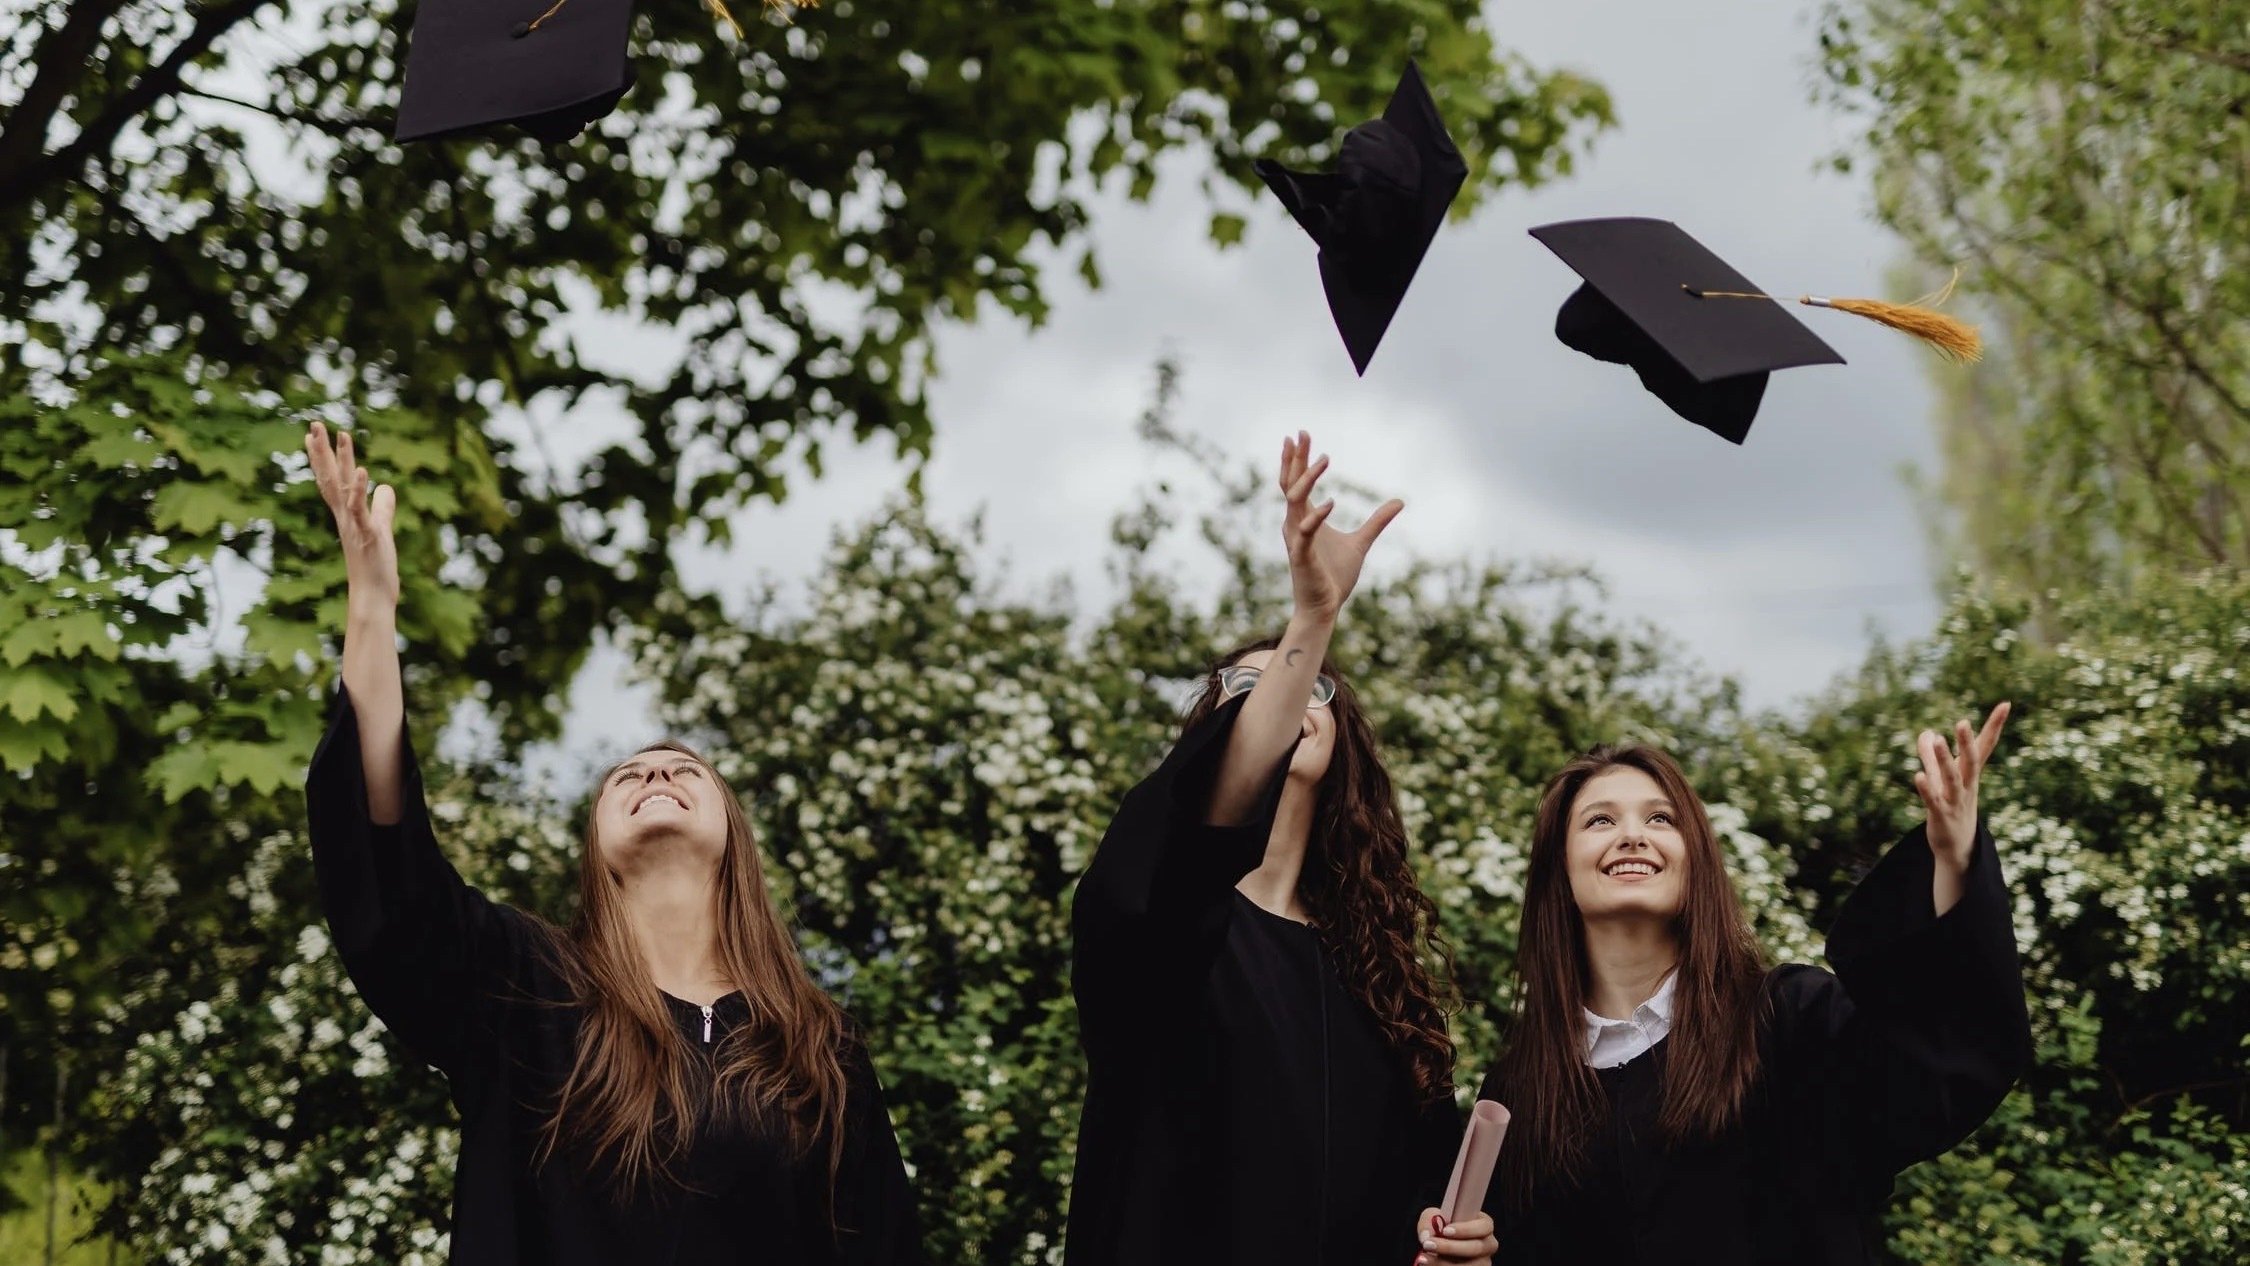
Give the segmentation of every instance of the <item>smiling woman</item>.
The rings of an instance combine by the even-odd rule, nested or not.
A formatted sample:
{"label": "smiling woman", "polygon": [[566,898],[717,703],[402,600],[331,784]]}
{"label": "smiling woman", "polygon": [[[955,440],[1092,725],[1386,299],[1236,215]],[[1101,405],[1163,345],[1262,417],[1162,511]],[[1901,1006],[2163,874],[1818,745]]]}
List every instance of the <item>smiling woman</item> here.
{"label": "smiling woman", "polygon": [[2002,703],[1979,734],[1957,725],[1958,752],[1927,731],[1916,742],[1925,771],[1915,777],[1929,820],[1889,851],[1845,904],[1827,945],[1836,974],[1798,963],[1772,969],[1743,915],[1703,804],[1670,756],[1646,745],[1599,747],[1572,761],[1549,781],[1538,809],[1519,940],[1519,994],[1510,1044],[1479,1095],[1514,1106],[1514,1123],[1485,1207],[1499,1211],[1499,1262],[1651,1261],[1674,1263],[1867,1263],[1879,1242],[1877,1221],[1899,1170],[1950,1149],[1983,1122],[2031,1059],[2030,1033],[2007,893],[1977,806],[1977,785],[2009,709]]}
{"label": "smiling woman", "polygon": [[451,1250],[454,1262],[584,1264],[658,1260],[684,1265],[741,1261],[747,1244],[776,1266],[892,1266],[921,1260],[912,1195],[869,1054],[841,1009],[815,985],[767,891],[756,838],[739,800],[712,766],[687,747],[667,742],[640,751],[603,776],[587,818],[576,917],[566,929],[488,898],[462,881],[438,846],[407,730],[396,640],[397,564],[390,537],[395,496],[356,465],[349,434],[334,442],[316,425],[306,446],[344,547],[350,588],[341,691],[307,779],[308,817],[320,892],[339,956],[364,1000],[406,1049],[447,1076],[462,1125]]}

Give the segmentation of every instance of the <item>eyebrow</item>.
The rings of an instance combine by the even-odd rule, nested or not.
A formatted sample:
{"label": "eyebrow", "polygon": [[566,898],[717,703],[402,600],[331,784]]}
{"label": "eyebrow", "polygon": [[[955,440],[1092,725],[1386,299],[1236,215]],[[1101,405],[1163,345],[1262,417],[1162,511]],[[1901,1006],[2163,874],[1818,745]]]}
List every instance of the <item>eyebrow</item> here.
{"label": "eyebrow", "polygon": [[[1613,810],[1618,807],[1614,801],[1603,800],[1581,806],[1580,813],[1585,813],[1597,810]],[[1674,809],[1674,804],[1667,798],[1659,797],[1641,802],[1643,808],[1652,808]]]}

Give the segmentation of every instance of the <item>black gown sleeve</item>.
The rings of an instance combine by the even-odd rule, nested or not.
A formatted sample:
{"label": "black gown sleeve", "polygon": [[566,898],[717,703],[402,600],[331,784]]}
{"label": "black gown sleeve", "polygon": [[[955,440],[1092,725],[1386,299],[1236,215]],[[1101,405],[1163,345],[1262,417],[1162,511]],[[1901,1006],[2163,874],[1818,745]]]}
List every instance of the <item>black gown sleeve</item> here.
{"label": "black gown sleeve", "polygon": [[1073,897],[1073,984],[1087,1041],[1100,1042],[1111,1024],[1126,1022],[1136,1003],[1167,997],[1172,982],[1189,979],[1217,953],[1235,884],[1261,863],[1296,743],[1279,759],[1252,811],[1242,823],[1222,825],[1205,821],[1212,783],[1245,697],[1228,701],[1181,738],[1158,769],[1126,794]]}
{"label": "black gown sleeve", "polygon": [[922,1244],[916,1199],[887,1109],[878,1075],[855,1029],[848,1037],[842,1059],[847,1080],[844,1143],[834,1180],[835,1263],[839,1266],[923,1266],[928,1261]]}
{"label": "black gown sleeve", "polygon": [[1989,1116],[2032,1060],[2032,1040],[2010,905],[1993,841],[1980,822],[1960,901],[1943,916],[1936,915],[1931,891],[1935,861],[1921,827],[1894,846],[1847,899],[1829,935],[1827,950],[1835,975],[1804,966],[1782,967],[1772,981],[1781,1075],[1791,1080],[1797,1109],[1815,1117],[1818,1149],[1843,1168],[1838,1175],[1868,1208],[1887,1198],[1897,1172],[1955,1147]]}
{"label": "black gown sleeve", "polygon": [[523,916],[491,901],[464,882],[437,846],[427,811],[421,775],[409,739],[402,735],[402,820],[393,826],[378,826],[370,820],[356,715],[348,694],[339,687],[326,732],[313,756],[306,783],[308,822],[319,894],[337,951],[348,973],[370,1008],[412,1054],[447,1074],[461,1098],[474,1044],[490,1029],[487,1005],[494,985],[512,976],[532,934]]}

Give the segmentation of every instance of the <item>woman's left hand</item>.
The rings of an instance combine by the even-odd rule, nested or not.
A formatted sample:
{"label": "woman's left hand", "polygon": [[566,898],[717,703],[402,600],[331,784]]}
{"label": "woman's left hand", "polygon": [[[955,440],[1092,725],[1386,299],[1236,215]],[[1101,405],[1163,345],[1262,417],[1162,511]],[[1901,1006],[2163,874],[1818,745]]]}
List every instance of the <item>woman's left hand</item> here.
{"label": "woman's left hand", "polygon": [[1915,784],[1927,810],[1927,839],[1937,858],[1954,864],[1956,871],[1966,868],[1973,850],[1978,821],[1978,788],[1980,776],[1998,742],[2011,705],[2005,701],[1994,708],[1980,731],[1972,734],[1967,720],[1957,722],[1955,729],[1956,752],[1937,731],[1922,731],[1917,743],[1924,770],[1915,774]]}
{"label": "woman's left hand", "polygon": [[1422,1211],[1417,1228],[1422,1251],[1416,1258],[1417,1266],[1488,1266],[1498,1247],[1493,1220],[1488,1214],[1480,1213],[1449,1225],[1445,1224],[1440,1210],[1432,1208]]}

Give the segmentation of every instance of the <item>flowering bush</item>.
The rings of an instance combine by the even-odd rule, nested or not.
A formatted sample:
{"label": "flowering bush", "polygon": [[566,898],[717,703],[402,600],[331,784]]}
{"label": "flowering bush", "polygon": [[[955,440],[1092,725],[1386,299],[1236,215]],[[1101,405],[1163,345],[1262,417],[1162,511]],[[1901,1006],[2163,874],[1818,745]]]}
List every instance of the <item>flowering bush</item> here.
{"label": "flowering bush", "polygon": [[[1661,637],[1586,614],[1573,574],[1428,565],[1355,596],[1335,651],[1376,720],[1427,884],[1460,956],[1462,1083],[1472,1088],[1493,1056],[1505,1008],[1532,807],[1548,772],[1597,739],[1647,738],[1680,752],[1706,796],[1748,906],[1778,956],[1816,958],[1819,926],[1859,870],[1915,819],[1909,736],[2003,695],[2019,705],[1986,801],[2015,892],[2041,1042],[2041,1066],[1971,1145],[1904,1178],[1892,1223],[1894,1252],[1909,1261],[2098,1262],[2239,1261],[2249,1160],[2240,1082],[2250,750],[2241,680],[2243,585],[2083,610],[2074,640],[2041,648],[2016,635],[2019,610],[1964,598],[1928,644],[1882,649],[1803,718],[1742,716],[1728,687],[1685,672]],[[632,644],[676,731],[703,747],[744,795],[810,962],[869,1030],[941,1262],[1058,1262],[1082,1077],[1068,986],[1067,899],[1119,795],[1162,755],[1191,682],[1213,650],[1278,624],[1283,587],[1222,531],[1247,588],[1207,607],[1185,599],[1154,564],[1157,538],[1120,531],[1124,595],[1104,613],[998,595],[975,571],[975,532],[942,532],[909,506],[840,542],[821,580],[792,611],[768,593],[731,618],[709,601],[666,599],[667,636]],[[135,1240],[164,1261],[442,1261],[453,1142],[440,1078],[404,1062],[350,992],[307,902],[301,842],[276,831],[242,881],[243,916],[266,936],[262,953],[131,1002],[147,1020],[109,1100],[108,1172],[148,1175],[124,1216]],[[567,913],[577,811],[462,776],[435,780],[444,838],[471,880],[558,917]]]}
{"label": "flowering bush", "polygon": [[[1730,793],[1760,807],[1750,826],[1793,847],[1810,887],[1832,897],[1849,873],[1841,852],[1911,822],[1911,799],[1875,790],[1885,779],[1903,783],[1909,736],[2007,697],[2018,704],[2002,756],[1989,774],[1988,815],[2013,892],[2039,1047],[2038,1067],[1971,1146],[1907,1173],[1893,1223],[1893,1249],[1906,1261],[2240,1263],[2250,1249],[2250,904],[2250,580],[2216,573],[2133,596],[2047,597],[2068,637],[2048,647],[2027,641],[2028,605],[1958,599],[1928,643],[1878,652],[1802,721],[1738,765]],[[1824,803],[1785,792],[1811,770],[1834,789]]]}

